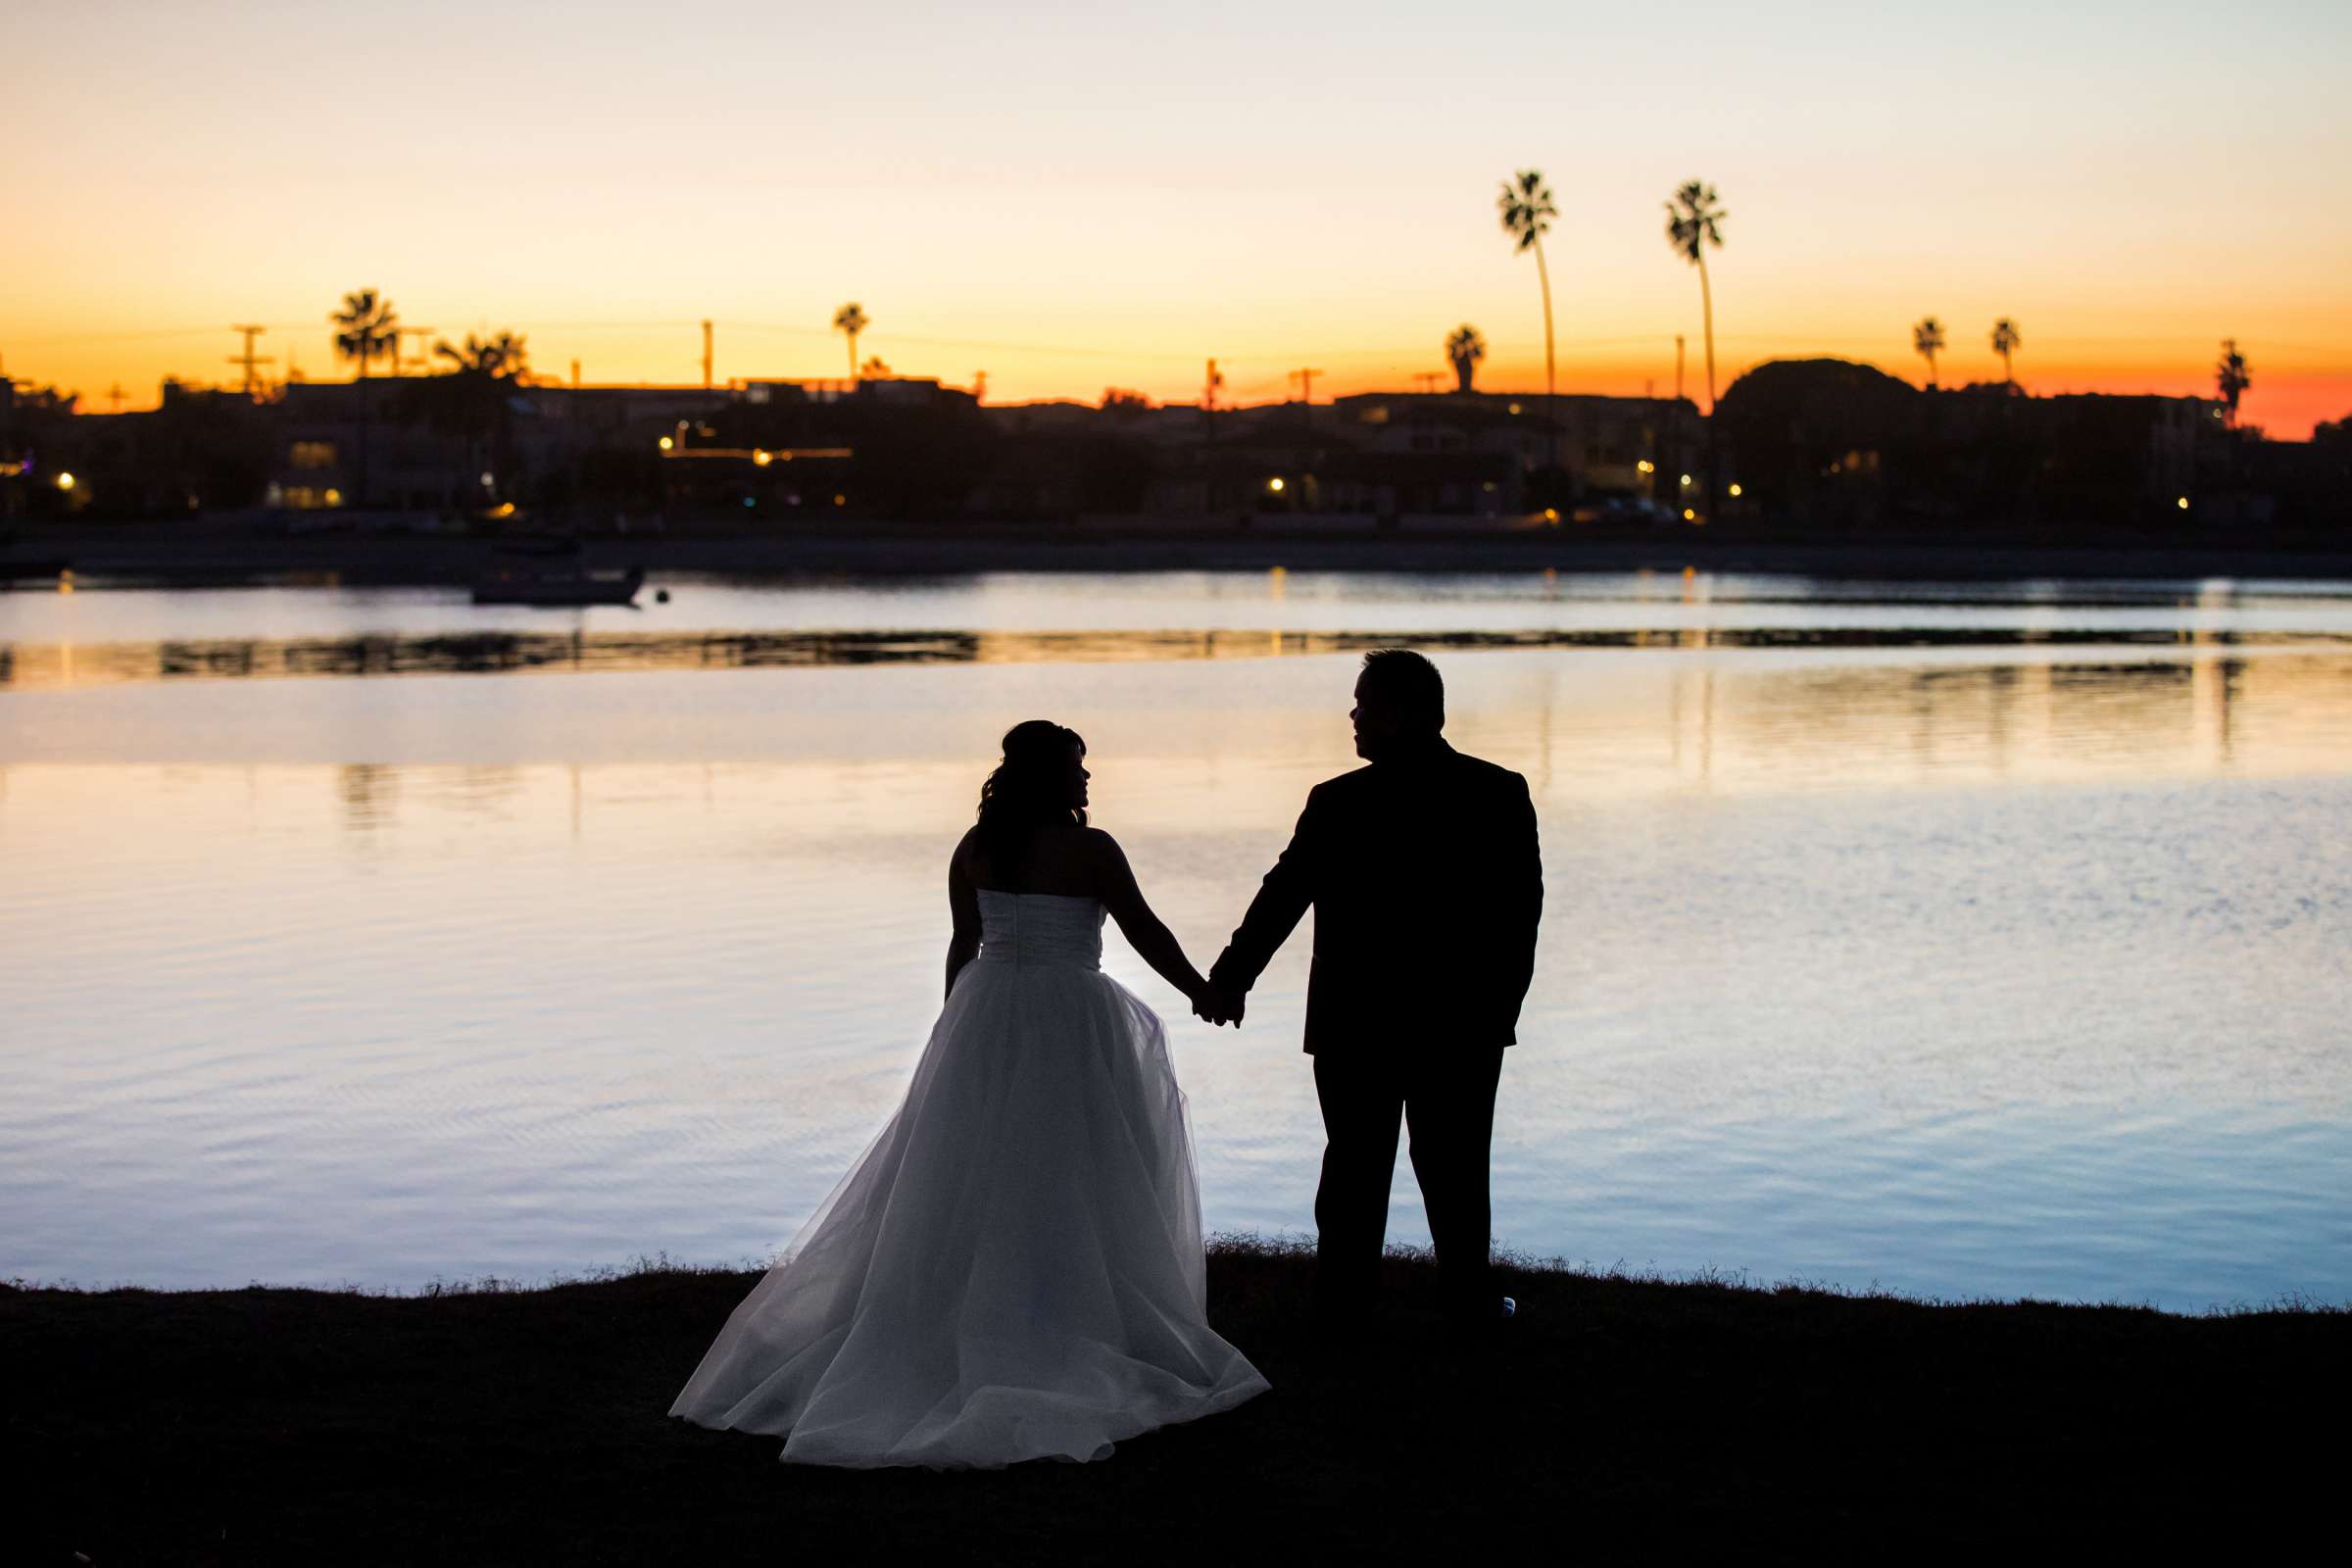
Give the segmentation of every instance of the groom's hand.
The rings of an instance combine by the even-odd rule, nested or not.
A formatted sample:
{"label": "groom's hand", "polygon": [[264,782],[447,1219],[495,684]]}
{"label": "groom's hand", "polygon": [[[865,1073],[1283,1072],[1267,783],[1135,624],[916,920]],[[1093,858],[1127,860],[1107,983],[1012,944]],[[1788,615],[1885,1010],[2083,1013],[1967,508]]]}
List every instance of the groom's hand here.
{"label": "groom's hand", "polygon": [[1242,993],[1212,983],[1204,992],[1204,1005],[1202,1016],[1213,1024],[1232,1023],[1238,1028],[1243,1020],[1245,1012],[1245,999]]}

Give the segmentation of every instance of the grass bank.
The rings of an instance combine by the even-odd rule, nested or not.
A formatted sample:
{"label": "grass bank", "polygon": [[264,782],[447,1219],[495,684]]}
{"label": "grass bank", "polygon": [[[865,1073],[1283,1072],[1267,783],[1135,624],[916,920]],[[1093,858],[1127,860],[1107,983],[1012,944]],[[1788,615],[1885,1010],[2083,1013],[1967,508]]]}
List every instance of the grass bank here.
{"label": "grass bank", "polygon": [[1464,1564],[1588,1556],[1679,1559],[1702,1541],[1763,1557],[2026,1555],[2169,1542],[2215,1525],[2252,1553],[2332,1498],[2339,1461],[2302,1418],[2339,1430],[2352,1314],[2280,1308],[2187,1319],[2136,1307],[1945,1303],[1519,1267],[1508,1274],[1523,1310],[1503,1345],[1484,1354],[1441,1336],[1429,1264],[1392,1257],[1383,1338],[1360,1355],[1324,1358],[1303,1328],[1309,1259],[1292,1250],[1240,1241],[1211,1251],[1211,1318],[1268,1373],[1276,1392],[1232,1414],[1127,1443],[1107,1462],[981,1473],[830,1472],[777,1464],[778,1440],[694,1430],[662,1412],[753,1274],[658,1268],[540,1289],[467,1288],[417,1297],[273,1289],[169,1293],[0,1288],[0,1375],[6,1383],[5,1464],[18,1497],[0,1550],[21,1563],[459,1562],[895,1561],[1317,1562],[1470,1553]]}

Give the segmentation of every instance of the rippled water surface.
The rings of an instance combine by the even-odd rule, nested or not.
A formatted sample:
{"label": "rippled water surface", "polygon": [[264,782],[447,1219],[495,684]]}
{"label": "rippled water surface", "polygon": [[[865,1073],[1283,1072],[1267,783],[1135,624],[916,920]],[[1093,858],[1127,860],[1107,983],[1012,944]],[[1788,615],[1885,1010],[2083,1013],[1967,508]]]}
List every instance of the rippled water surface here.
{"label": "rippled water surface", "polygon": [[[2352,584],[1870,584],[1695,576],[1352,577],[1275,573],[758,584],[672,578],[637,612],[477,609],[453,592],[304,589],[0,593],[0,1276],[176,1285],[549,1275],[657,1252],[714,1262],[766,1256],[792,1233],[891,1108],[938,1004],[946,859],[1004,727],[1050,714],[1088,736],[1097,808],[1198,960],[1213,957],[1314,781],[1353,765],[1344,714],[1357,650],[1394,640],[1431,649],[1447,674],[1453,742],[1528,774],[1542,817],[1548,894],[1539,971],[1497,1114],[1496,1233],[1521,1250],[1677,1272],[1705,1267],[1939,1295],[2120,1298],[2186,1308],[2297,1294],[2352,1300]],[[1298,1047],[1305,934],[1267,972],[1243,1032],[1210,1032],[1112,935],[1106,966],[1170,1018],[1214,1227],[1304,1231],[1320,1144],[1310,1078]],[[1409,1177],[1400,1177],[1393,1235],[1426,1239]]]}

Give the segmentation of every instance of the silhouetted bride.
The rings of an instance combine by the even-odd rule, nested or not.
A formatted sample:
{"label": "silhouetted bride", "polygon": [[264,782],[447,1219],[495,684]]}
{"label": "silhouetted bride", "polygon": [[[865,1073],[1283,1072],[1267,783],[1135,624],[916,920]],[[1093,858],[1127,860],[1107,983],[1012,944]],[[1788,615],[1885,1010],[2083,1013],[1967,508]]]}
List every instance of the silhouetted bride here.
{"label": "silhouetted bride", "polygon": [[853,1466],[995,1466],[1040,1457],[1103,1458],[1117,1440],[1236,1406],[1269,1385],[1204,1319],[1205,1269],[1191,1134],[1158,1016],[1098,968],[1106,909],[1145,961],[1200,1005],[1207,986],[1147,905],[1115,840],[1086,824],[1084,743],[1071,729],[1033,719],[1004,736],[1003,761],[983,786],[978,822],[956,849],[948,879],[955,927],[947,960],[947,1000],[901,1107],[767,1275],[736,1309],[670,1410],[701,1425],[785,1435],[784,1461]]}

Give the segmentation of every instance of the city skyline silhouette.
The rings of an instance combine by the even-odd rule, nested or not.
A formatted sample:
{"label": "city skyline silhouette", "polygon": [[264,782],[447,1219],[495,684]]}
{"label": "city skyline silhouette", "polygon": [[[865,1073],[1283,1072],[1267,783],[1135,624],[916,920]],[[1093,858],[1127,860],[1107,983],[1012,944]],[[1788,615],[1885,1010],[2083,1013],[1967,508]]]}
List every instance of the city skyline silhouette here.
{"label": "city skyline silhouette", "polygon": [[[2271,4],[2231,20],[1997,9],[1958,33],[1931,7],[1873,14],[1868,29],[1828,15],[1628,18],[1492,3],[1440,17],[1370,22],[1318,4],[1173,20],[1114,9],[1074,24],[909,7],[858,17],[716,4],[678,24],[588,15],[556,34],[510,9],[422,5],[403,15],[403,55],[419,63],[498,51],[502,90],[483,96],[423,69],[380,95],[345,91],[337,34],[256,14],[120,25],[108,6],[40,21],[23,45],[29,116],[84,129],[26,150],[6,205],[24,241],[0,305],[0,351],[10,377],[81,392],[85,409],[152,407],[162,378],[233,382],[231,322],[268,326],[257,351],[316,380],[340,377],[322,302],[372,284],[450,339],[508,328],[528,337],[536,369],[610,384],[698,382],[710,320],[718,379],[837,377],[844,363],[832,314],[855,299],[870,317],[858,356],[959,386],[985,372],[989,402],[1096,398],[1106,384],[1186,402],[1215,357],[1234,403],[1279,402],[1308,366],[1320,395],[1402,389],[1448,371],[1444,334],[1473,322],[1486,339],[1485,387],[1532,393],[1544,386],[1543,320],[1524,264],[1493,232],[1494,183],[1526,167],[1544,171],[1561,210],[1548,245],[1561,392],[1669,395],[1680,335],[1700,389],[1701,291],[1656,233],[1658,203],[1690,178],[1716,186],[1733,217],[1709,264],[1720,389],[1763,360],[1834,354],[1919,380],[1909,326],[1929,314],[1950,326],[1942,384],[2004,379],[1988,331],[2002,318],[2026,329],[2014,371],[2030,390],[2209,394],[2214,344],[2232,336],[2260,370],[2243,417],[2288,439],[2352,410],[2352,295],[2329,259],[2352,251],[2345,129],[2328,86],[2352,54],[2352,23],[2317,8]],[[2214,104],[2212,133],[2176,134],[2184,102]],[[1461,114],[1443,60],[1459,60],[1478,108]],[[270,85],[220,95],[243,72]]]}

